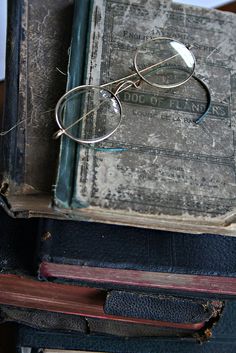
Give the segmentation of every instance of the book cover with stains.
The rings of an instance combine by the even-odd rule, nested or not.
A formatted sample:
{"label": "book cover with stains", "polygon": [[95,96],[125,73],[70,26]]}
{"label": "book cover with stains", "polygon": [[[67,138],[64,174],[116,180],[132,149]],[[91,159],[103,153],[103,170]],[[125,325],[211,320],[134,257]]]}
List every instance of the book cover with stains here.
{"label": "book cover with stains", "polygon": [[73,180],[69,184],[70,196],[65,198],[65,181],[62,189],[59,182],[56,189],[55,203],[60,208],[66,208],[99,221],[145,227],[197,232],[235,233],[236,192],[235,171],[235,151],[234,132],[235,128],[236,68],[235,60],[236,44],[234,33],[236,24],[234,14],[173,3],[169,1],[135,0],[126,1],[104,0],[95,0],[93,4],[90,36],[85,77],[85,84],[99,85],[118,79],[133,72],[133,58],[137,46],[147,40],[160,36],[175,38],[189,47],[196,58],[195,74],[208,85],[212,100],[210,111],[201,124],[197,125],[192,121],[203,112],[207,103],[206,92],[194,77],[182,86],[170,89],[157,89],[143,83],[139,89],[129,88],[120,95],[124,116],[120,127],[109,139],[99,144],[99,147],[122,147],[122,151],[108,152],[100,148],[88,148],[81,145],[76,146]]}
{"label": "book cover with stains", "polygon": [[[80,219],[141,227],[198,233],[213,233],[234,235],[236,230],[235,219],[236,202],[235,197],[235,96],[236,92],[235,39],[235,14],[163,1],[141,0],[117,1],[113,0],[75,1],[73,28],[72,21],[71,0],[61,0],[56,3],[44,0],[40,2],[26,0],[21,2],[13,1],[9,8],[10,18],[18,19],[9,23],[6,99],[3,130],[7,131],[16,124],[15,128],[2,138],[1,181],[1,203],[14,216],[39,216]],[[192,120],[201,114],[206,105],[206,93],[195,79],[191,79],[180,87],[169,89],[156,89],[142,83],[140,89],[129,88],[120,95],[124,114],[121,126],[110,138],[99,145],[100,149],[86,148],[63,137],[61,144],[51,138],[55,130],[54,113],[55,104],[66,88],[66,68],[72,27],[72,32],[67,89],[83,83],[96,85],[118,79],[133,72],[133,56],[137,46],[147,40],[160,36],[172,37],[190,47],[196,59],[196,75],[208,85],[212,99],[211,109],[202,124],[196,125]],[[121,146],[122,151],[108,153],[101,148]]]}

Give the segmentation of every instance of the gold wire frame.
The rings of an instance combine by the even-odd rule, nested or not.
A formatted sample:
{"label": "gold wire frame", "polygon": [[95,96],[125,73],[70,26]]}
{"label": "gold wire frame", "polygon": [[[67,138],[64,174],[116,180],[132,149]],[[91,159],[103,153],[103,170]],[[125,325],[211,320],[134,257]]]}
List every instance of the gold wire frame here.
{"label": "gold wire frame", "polygon": [[[211,95],[208,86],[199,78],[194,75],[196,63],[195,57],[185,45],[177,40],[167,37],[158,37],[145,42],[138,46],[134,56],[134,65],[135,71],[134,73],[121,78],[99,86],[95,85],[83,85],[75,87],[64,94],[59,100],[55,109],[55,116],[59,129],[53,136],[56,139],[64,134],[76,142],[83,144],[91,144],[103,141],[114,134],[120,126],[122,119],[122,105],[118,97],[118,94],[132,86],[139,89],[139,85],[142,80],[154,87],[163,88],[172,88],[180,86],[184,84],[192,77],[197,80],[206,92],[207,96],[207,104],[205,110],[198,118],[193,120],[196,124],[200,123],[209,111],[211,104]],[[100,137],[88,139],[78,138],[69,133],[68,130],[79,122],[87,117],[91,113],[98,109],[102,103],[78,119],[67,127],[64,126],[63,121],[63,111],[69,97],[84,89],[102,89],[108,92],[111,96],[118,104],[120,111],[120,117],[114,129],[108,133]],[[143,74],[144,72],[160,65],[179,55],[180,54],[176,54],[155,64],[141,70],[138,69],[137,60],[137,56],[142,46],[158,40],[158,41],[167,40],[171,40],[183,46],[190,53],[193,60],[193,68],[186,79],[177,83],[169,85],[161,85],[148,81]],[[118,84],[114,93],[106,87],[114,85],[114,84]],[[138,77],[138,80],[132,81],[133,77]]]}

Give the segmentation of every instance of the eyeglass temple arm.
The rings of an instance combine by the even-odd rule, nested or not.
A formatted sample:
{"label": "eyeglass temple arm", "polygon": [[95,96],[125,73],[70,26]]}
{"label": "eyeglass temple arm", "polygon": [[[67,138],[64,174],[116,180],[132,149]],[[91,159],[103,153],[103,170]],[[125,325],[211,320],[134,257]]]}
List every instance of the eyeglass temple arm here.
{"label": "eyeglass temple arm", "polygon": [[180,54],[178,53],[166,59],[161,61],[161,62],[156,63],[141,70],[132,74],[125,76],[121,78],[99,86],[102,87],[102,88],[107,86],[112,85],[119,82],[124,81],[133,77],[139,75],[139,73],[145,73],[145,71],[149,70],[158,66],[174,58]]}

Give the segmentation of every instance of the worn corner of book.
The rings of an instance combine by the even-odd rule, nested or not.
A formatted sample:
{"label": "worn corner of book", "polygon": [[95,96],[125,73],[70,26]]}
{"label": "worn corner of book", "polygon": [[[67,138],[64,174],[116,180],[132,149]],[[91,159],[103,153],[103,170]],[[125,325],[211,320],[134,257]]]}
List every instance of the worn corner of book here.
{"label": "worn corner of book", "polygon": [[52,206],[55,208],[69,208],[69,205],[67,200],[65,201],[60,200],[62,199],[57,198],[57,195],[54,195],[53,200]]}
{"label": "worn corner of book", "polygon": [[6,197],[7,197],[9,191],[10,181],[8,177],[6,176],[1,176],[0,179],[0,194]]}

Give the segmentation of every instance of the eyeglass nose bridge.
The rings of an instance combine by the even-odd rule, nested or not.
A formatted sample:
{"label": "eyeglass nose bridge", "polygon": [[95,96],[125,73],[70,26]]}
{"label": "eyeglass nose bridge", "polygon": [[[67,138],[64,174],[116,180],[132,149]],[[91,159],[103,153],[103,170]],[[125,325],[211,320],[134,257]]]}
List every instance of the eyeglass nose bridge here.
{"label": "eyeglass nose bridge", "polygon": [[135,82],[130,80],[125,81],[118,85],[118,86],[115,90],[114,94],[115,96],[124,91],[133,86],[138,89],[141,81],[141,79],[139,79],[139,80]]}

